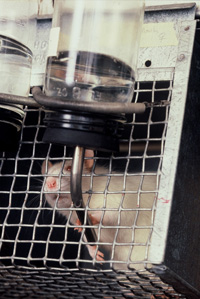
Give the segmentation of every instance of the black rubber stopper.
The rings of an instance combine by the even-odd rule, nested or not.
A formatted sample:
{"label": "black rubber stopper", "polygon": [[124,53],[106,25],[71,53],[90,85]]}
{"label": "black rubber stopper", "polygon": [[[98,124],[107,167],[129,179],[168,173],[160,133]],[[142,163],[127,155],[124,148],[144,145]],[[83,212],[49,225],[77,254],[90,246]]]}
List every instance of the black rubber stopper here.
{"label": "black rubber stopper", "polygon": [[17,149],[20,137],[22,121],[22,115],[14,111],[10,110],[9,111],[9,106],[6,105],[5,108],[0,107],[0,151],[12,151],[16,149]]}
{"label": "black rubber stopper", "polygon": [[109,116],[101,115],[84,113],[82,114],[69,111],[53,111],[45,113],[44,123],[48,126],[44,134],[43,139],[44,142],[62,144],[70,146],[80,146],[85,148],[96,149],[106,151],[119,151],[119,144],[118,140],[121,135],[123,128],[122,122],[124,121],[124,117],[120,115],[116,116]]}

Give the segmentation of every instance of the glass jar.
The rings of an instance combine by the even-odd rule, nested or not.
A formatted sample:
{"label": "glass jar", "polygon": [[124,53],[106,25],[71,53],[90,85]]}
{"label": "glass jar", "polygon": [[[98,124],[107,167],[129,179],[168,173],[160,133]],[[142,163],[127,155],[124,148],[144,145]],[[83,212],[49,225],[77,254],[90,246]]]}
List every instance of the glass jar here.
{"label": "glass jar", "polygon": [[131,102],[133,96],[137,58],[138,53],[140,36],[144,12],[144,0],[55,0],[52,28],[50,36],[49,51],[46,69],[45,86],[45,93],[49,96],[64,97],[68,100],[115,102]]}
{"label": "glass jar", "polygon": [[[30,90],[30,83],[32,64],[32,53],[28,46],[32,43],[31,39],[35,38],[36,28],[37,0],[0,0],[0,93],[9,94],[28,97]],[[0,104],[0,131],[2,132],[0,135],[0,149],[5,150],[14,148],[18,140],[24,115],[23,106],[14,104]]]}

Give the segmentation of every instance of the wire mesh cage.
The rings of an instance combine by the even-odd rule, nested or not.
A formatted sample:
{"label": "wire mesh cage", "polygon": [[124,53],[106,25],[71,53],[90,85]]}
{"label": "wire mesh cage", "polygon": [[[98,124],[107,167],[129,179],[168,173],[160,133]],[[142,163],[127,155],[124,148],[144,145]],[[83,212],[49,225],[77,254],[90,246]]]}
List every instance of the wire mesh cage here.
{"label": "wire mesh cage", "polygon": [[[52,173],[51,176],[57,175],[62,180],[69,180],[70,174],[62,172],[62,164],[66,163],[71,165],[70,150],[64,146],[43,143],[42,138],[45,127],[43,120],[44,113],[42,109],[27,108],[19,147],[16,153],[2,153],[1,160],[1,261],[4,270],[15,267],[25,269],[41,269],[41,272],[32,272],[31,281],[36,273],[37,279],[49,268],[61,273],[50,272],[51,279],[58,281],[58,285],[52,288],[52,298],[54,293],[60,296],[65,290],[69,290],[71,297],[80,295],[85,290],[84,296],[97,296],[105,282],[113,284],[113,291],[105,286],[105,294],[111,296],[126,296],[145,294],[160,294],[164,291],[175,296],[172,288],[164,284],[153,274],[148,273],[144,267],[148,262],[148,249],[153,228],[154,218],[166,136],[172,87],[172,81],[139,83],[137,86],[135,99],[143,101],[143,97],[150,102],[155,101],[155,105],[144,115],[132,117],[126,125],[126,133],[122,142],[123,152],[119,155],[108,155],[96,153],[93,159],[95,164],[90,173],[84,174],[83,192],[93,200],[92,196],[96,195],[100,204],[103,199],[108,202],[114,196],[117,203],[115,207],[97,207],[97,211],[109,211],[113,219],[117,209],[117,215],[124,212],[127,220],[127,214],[131,212],[132,220],[130,224],[124,221],[123,225],[113,222],[106,224],[101,220],[98,227],[103,227],[98,230],[114,230],[114,238],[107,243],[99,238],[97,245],[107,245],[107,251],[112,251],[112,255],[107,257],[105,252],[105,260],[97,262],[95,256],[93,261],[87,252],[86,242],[83,237],[84,223],[82,233],[75,231],[76,225],[72,224],[71,218],[75,208],[59,205],[59,196],[55,196],[53,205],[49,199],[45,200],[46,195],[52,196],[51,192],[45,190],[45,181],[50,174],[42,174],[42,164],[45,160],[49,160],[56,164],[61,161],[57,173]],[[86,285],[82,290],[75,286],[73,290],[64,286],[64,291],[59,290],[60,277],[66,278],[70,275],[62,272],[66,269],[70,270],[71,279],[79,284],[81,280],[91,280],[92,290],[86,292]],[[136,202],[134,209],[123,205],[127,196]],[[126,276],[108,271],[115,264],[116,269],[127,270]],[[124,256],[115,260],[115,252],[118,247]],[[56,192],[61,196],[70,192],[69,186],[67,190]],[[132,273],[131,268],[141,269],[140,274]],[[160,101],[166,101],[168,105],[156,106]],[[120,238],[121,232],[128,237],[123,239],[123,244]],[[9,291],[9,297],[16,292],[12,289]],[[92,277],[90,272],[85,271],[93,268]],[[133,293],[128,292],[129,288],[133,288]],[[44,291],[40,291],[45,297],[46,287]],[[133,286],[129,285],[129,281],[134,282]],[[85,207],[90,211],[90,204]],[[100,288],[98,292],[97,286],[99,281]],[[144,281],[141,287],[139,281]],[[125,267],[129,262],[129,269]],[[120,286],[116,286],[119,279]],[[139,216],[146,217],[140,220]],[[148,198],[147,204],[144,199]],[[115,197],[119,198],[118,203]],[[154,128],[158,126],[159,130]],[[104,271],[99,273],[100,269]]]}
{"label": "wire mesh cage", "polygon": [[[0,161],[0,275],[1,284],[0,289],[1,298],[39,298],[128,298],[189,298],[199,298],[196,289],[193,295],[179,286],[170,277],[163,275],[166,267],[164,261],[176,168],[184,111],[195,27],[194,8],[190,6],[188,11],[163,12],[165,20],[172,22],[177,16],[188,16],[174,25],[178,38],[178,44],[157,47],[153,46],[145,50],[141,49],[139,60],[138,79],[136,83],[133,101],[137,103],[149,103],[145,113],[129,115],[124,126],[124,131],[120,141],[120,152],[110,154],[96,151],[91,155],[85,156],[82,183],[85,208],[95,228],[97,239],[94,247],[85,239],[86,219],[84,223],[78,223],[76,215],[77,208],[74,208],[70,199],[70,174],[72,159],[72,149],[61,145],[45,143],[42,138],[46,127],[44,122],[45,110],[27,104],[24,109],[25,115],[23,122],[19,147],[11,152],[1,152]],[[152,22],[156,15],[147,12],[146,21]],[[157,59],[156,49],[160,51],[161,59]],[[48,185],[56,187],[49,189]],[[149,68],[153,64],[154,68]]]}

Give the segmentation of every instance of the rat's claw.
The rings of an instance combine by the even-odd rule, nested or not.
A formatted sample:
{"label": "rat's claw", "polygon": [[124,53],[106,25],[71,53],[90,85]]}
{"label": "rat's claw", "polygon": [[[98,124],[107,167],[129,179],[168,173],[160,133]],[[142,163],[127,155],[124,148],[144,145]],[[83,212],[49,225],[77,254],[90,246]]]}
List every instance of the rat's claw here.
{"label": "rat's claw", "polygon": [[89,253],[92,258],[97,260],[98,261],[104,261],[104,255],[101,251],[97,251],[96,253],[96,246],[92,246],[88,245],[87,248],[88,246]]}
{"label": "rat's claw", "polygon": [[79,233],[82,232],[83,229],[81,228],[75,227],[74,230],[77,230]]}
{"label": "rat's claw", "polygon": [[[75,227],[74,230],[78,230],[79,233],[83,231],[83,228],[77,227]],[[77,219],[75,225],[79,226],[82,225],[79,219]]]}
{"label": "rat's claw", "polygon": [[104,261],[104,254],[102,252],[98,251],[97,250],[97,254],[96,257],[97,261]]}

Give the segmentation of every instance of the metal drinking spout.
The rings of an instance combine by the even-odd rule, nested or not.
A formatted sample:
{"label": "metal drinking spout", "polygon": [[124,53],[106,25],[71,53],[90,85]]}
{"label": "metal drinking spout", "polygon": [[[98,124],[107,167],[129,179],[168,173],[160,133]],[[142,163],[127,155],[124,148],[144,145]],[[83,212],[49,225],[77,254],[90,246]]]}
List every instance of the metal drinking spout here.
{"label": "metal drinking spout", "polygon": [[76,146],[74,152],[74,153],[71,172],[71,196],[74,207],[77,208],[76,212],[81,224],[86,226],[85,231],[85,235],[87,239],[88,242],[96,242],[96,237],[94,229],[87,227],[92,225],[88,216],[87,218],[86,211],[82,209],[86,208],[84,206],[82,195],[82,180],[83,164],[85,153],[85,149],[82,147]]}

